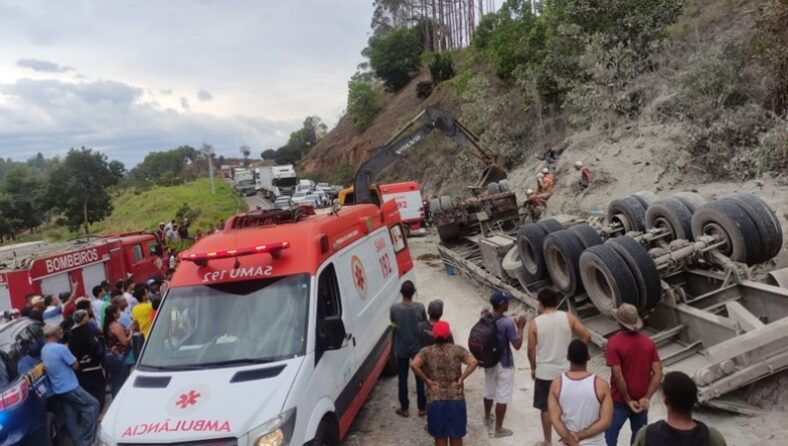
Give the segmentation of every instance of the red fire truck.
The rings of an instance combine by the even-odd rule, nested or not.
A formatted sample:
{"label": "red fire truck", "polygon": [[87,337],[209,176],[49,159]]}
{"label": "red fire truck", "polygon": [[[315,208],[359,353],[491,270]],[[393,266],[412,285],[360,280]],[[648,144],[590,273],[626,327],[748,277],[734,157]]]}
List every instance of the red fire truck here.
{"label": "red fire truck", "polygon": [[0,311],[13,308],[20,309],[25,305],[25,296],[31,293],[46,295],[70,290],[73,282],[78,283],[78,294],[87,295],[93,287],[105,280],[112,282],[132,276],[141,282],[154,275],[163,273],[166,269],[156,238],[153,234],[140,231],[102,236],[86,236],[69,242],[53,244],[38,242],[19,244],[0,248]]}

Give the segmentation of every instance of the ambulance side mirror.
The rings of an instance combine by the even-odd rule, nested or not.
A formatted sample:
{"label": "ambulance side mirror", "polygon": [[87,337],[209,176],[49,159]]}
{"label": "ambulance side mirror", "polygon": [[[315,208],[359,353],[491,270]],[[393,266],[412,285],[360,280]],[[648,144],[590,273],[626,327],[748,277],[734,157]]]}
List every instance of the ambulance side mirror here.
{"label": "ambulance side mirror", "polygon": [[325,318],[323,328],[324,326],[324,332],[326,336],[326,350],[337,350],[342,348],[347,335],[344,324],[340,316],[330,316]]}

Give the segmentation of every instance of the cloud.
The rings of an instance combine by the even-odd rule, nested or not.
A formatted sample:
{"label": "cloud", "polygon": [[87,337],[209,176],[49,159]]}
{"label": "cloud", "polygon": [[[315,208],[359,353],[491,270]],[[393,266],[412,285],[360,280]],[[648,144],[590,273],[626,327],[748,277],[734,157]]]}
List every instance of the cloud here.
{"label": "cloud", "polygon": [[185,97],[181,97],[180,100],[180,104],[183,109],[188,109],[190,108],[190,104],[187,98]]}
{"label": "cloud", "polygon": [[160,94],[165,95],[170,95],[174,92],[173,91],[172,89],[161,89],[159,90]]}
{"label": "cloud", "polygon": [[118,159],[130,167],[142,160],[147,152],[154,150],[165,150],[186,144],[198,147],[204,142],[212,143],[219,154],[235,156],[240,144],[249,144],[256,148],[280,146],[287,135],[301,124],[296,121],[280,121],[242,116],[219,117],[202,113],[189,112],[185,113],[144,100],[145,89],[117,81],[69,82],[54,80],[20,79],[11,83],[0,83],[0,153],[7,154],[16,159],[26,159],[40,151],[48,156],[64,155],[70,147],[86,146],[102,151],[111,159]]}
{"label": "cloud", "polygon": [[208,91],[204,90],[199,90],[197,94],[198,99],[203,102],[211,101],[214,97],[213,94]]}
{"label": "cloud", "polygon": [[29,58],[17,60],[17,66],[30,69],[41,72],[62,73],[73,70],[73,68],[68,66],[60,65],[54,62],[44,60]]}

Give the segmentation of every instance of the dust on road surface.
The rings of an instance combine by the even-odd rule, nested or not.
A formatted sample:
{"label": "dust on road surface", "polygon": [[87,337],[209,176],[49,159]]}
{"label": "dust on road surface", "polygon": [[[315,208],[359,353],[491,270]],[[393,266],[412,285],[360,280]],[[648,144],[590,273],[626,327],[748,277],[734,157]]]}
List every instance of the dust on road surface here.
{"label": "dust on road surface", "polygon": [[[460,276],[448,276],[430,254],[437,254],[437,237],[431,235],[425,238],[410,238],[411,254],[416,261],[418,300],[426,305],[431,299],[440,298],[445,302],[444,319],[450,322],[455,339],[462,345],[466,345],[470,329],[487,303],[489,291]],[[410,418],[402,418],[393,413],[398,406],[396,378],[381,378],[353,424],[343,444],[347,446],[388,445],[428,446],[435,443],[425,429],[427,419],[417,417],[415,409],[415,386],[412,375],[409,388],[412,409]],[[513,403],[509,406],[504,425],[514,431],[512,438],[490,439],[483,424],[483,370],[477,370],[466,382],[466,398],[468,409],[468,434],[465,438],[465,445],[517,446],[532,445],[543,439],[537,410],[532,408],[533,388],[524,346],[520,351],[515,352],[515,364],[516,370]],[[750,417],[705,409],[696,412],[696,418],[716,427],[723,433],[729,446],[744,446],[788,444],[788,425],[785,421],[786,412],[770,412]],[[601,352],[595,351],[589,368],[609,381],[610,375]],[[665,411],[659,391],[652,400],[649,422],[665,418]],[[619,439],[619,445],[629,445],[630,428],[625,424]],[[525,312],[527,307],[518,308],[512,304],[511,314]],[[554,433],[553,443],[560,444]]]}

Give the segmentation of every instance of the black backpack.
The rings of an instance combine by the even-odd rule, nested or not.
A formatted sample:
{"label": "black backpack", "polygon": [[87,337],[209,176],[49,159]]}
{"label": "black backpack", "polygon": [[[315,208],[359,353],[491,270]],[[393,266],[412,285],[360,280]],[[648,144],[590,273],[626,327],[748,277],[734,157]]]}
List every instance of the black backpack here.
{"label": "black backpack", "polygon": [[475,324],[471,330],[468,343],[469,349],[478,362],[479,366],[485,368],[491,368],[499,363],[505,347],[500,345],[497,334],[497,320],[503,317],[489,313],[482,316],[482,318]]}

